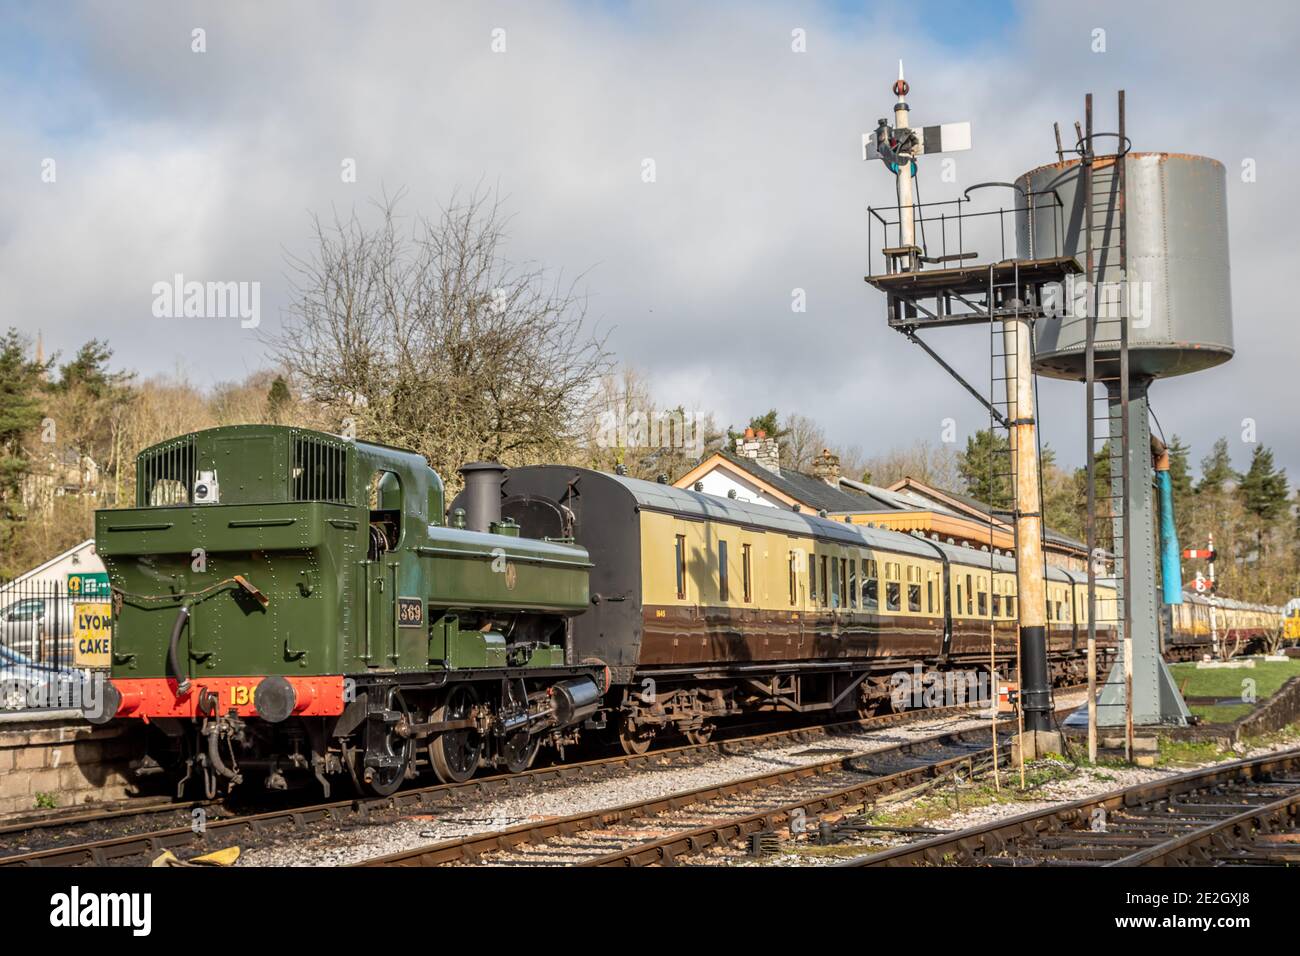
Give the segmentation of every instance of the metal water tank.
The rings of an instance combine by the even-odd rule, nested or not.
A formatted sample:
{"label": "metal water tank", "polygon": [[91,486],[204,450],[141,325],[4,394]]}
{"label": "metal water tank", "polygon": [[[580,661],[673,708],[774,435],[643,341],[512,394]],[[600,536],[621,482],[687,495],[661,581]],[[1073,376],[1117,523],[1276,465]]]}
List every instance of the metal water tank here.
{"label": "metal water tank", "polygon": [[[1127,249],[1130,370],[1135,377],[1159,377],[1183,374],[1222,364],[1233,355],[1225,170],[1217,160],[1183,153],[1129,153],[1124,158],[1124,205],[1127,209]],[[1086,268],[1086,230],[1084,177],[1079,159],[1037,167],[1016,180],[1030,201],[1018,215],[1017,236],[1020,258],[1076,257],[1081,269]],[[1098,375],[1112,374],[1118,346],[1118,307],[1106,312],[1106,303],[1117,303],[1121,286],[1117,156],[1097,156],[1093,167],[1093,242],[1099,274],[1097,340]],[[1036,322],[1036,368],[1041,374],[1066,379],[1083,380],[1086,326],[1082,319],[1082,297],[1072,303],[1067,298],[1058,315]]]}

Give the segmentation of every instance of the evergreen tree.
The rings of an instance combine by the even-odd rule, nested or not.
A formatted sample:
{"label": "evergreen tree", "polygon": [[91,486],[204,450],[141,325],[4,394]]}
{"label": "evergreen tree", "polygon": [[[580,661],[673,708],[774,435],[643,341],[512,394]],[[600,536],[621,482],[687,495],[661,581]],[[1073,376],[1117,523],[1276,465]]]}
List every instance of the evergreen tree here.
{"label": "evergreen tree", "polygon": [[[1110,551],[1113,545],[1111,469],[1110,444],[1106,442],[1093,453],[1095,509],[1096,521],[1095,528],[1096,546]],[[1086,541],[1087,513],[1087,467],[1079,467],[1073,474],[1073,499],[1077,517],[1076,521],[1072,526],[1078,529],[1076,536],[1080,541]]]}
{"label": "evergreen tree", "polygon": [[1273,453],[1261,444],[1254,448],[1250,467],[1239,483],[1237,492],[1246,511],[1264,523],[1272,523],[1284,514],[1288,505],[1289,486],[1284,469],[1275,469]]}
{"label": "evergreen tree", "polygon": [[[11,541],[23,516],[22,497],[23,480],[30,470],[30,460],[26,445],[41,425],[43,415],[42,386],[51,363],[39,363],[28,358],[26,344],[15,329],[10,329],[0,340],[0,556],[13,555]],[[8,561],[0,557],[0,580],[23,569],[8,566]]]}
{"label": "evergreen tree", "polygon": [[988,429],[981,429],[968,438],[965,450],[958,455],[958,470],[963,480],[967,494],[997,509],[1006,509],[1011,506],[1013,499],[1009,473],[1011,460],[1007,438]]}
{"label": "evergreen tree", "polygon": [[116,373],[108,371],[108,365],[113,353],[105,341],[91,340],[82,346],[72,360],[61,367],[59,380],[55,387],[58,391],[68,392],[80,389],[93,399],[113,398],[133,377],[130,373]]}
{"label": "evergreen tree", "polygon": [[1223,491],[1228,482],[1234,482],[1240,479],[1239,474],[1233,469],[1226,438],[1219,438],[1215,443],[1210,454],[1201,460],[1201,480],[1196,489],[1197,494],[1219,492]]}
{"label": "evergreen tree", "polygon": [[283,412],[291,400],[290,392],[285,379],[281,376],[277,375],[273,381],[268,392],[267,401],[269,416],[273,422],[279,423]]}
{"label": "evergreen tree", "polygon": [[1189,463],[1190,447],[1182,442],[1178,435],[1174,433],[1168,445],[1170,479],[1172,488],[1176,531],[1181,543],[1191,536],[1193,521],[1193,484]]}
{"label": "evergreen tree", "polygon": [[58,380],[49,386],[48,414],[58,429],[48,450],[67,462],[67,455],[75,455],[79,468],[82,456],[93,462],[100,480],[117,473],[120,465],[120,428],[127,406],[134,400],[133,373],[109,370],[113,352],[105,341],[92,340],[82,345],[70,361],[60,367]]}
{"label": "evergreen tree", "polygon": [[1249,523],[1254,525],[1257,563],[1262,562],[1271,550],[1270,545],[1276,523],[1287,513],[1290,489],[1284,470],[1275,469],[1272,451],[1258,444],[1253,451],[1250,468],[1242,477],[1237,489],[1237,495],[1242,507],[1250,519]]}
{"label": "evergreen tree", "polygon": [[[762,414],[750,418],[747,427],[753,429],[755,433],[762,431],[767,437],[779,440],[789,435],[790,429],[781,427],[779,412],[773,408]],[[734,447],[735,439],[743,435],[743,429],[739,431],[728,428],[728,448]]]}

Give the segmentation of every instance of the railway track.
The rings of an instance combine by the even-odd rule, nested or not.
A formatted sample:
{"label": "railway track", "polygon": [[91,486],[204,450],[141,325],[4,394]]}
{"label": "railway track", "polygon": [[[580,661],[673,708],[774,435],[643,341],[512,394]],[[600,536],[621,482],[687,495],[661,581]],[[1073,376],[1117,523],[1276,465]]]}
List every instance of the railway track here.
{"label": "railway track", "polygon": [[[867,753],[823,761],[599,810],[526,823],[500,831],[475,834],[368,860],[356,865],[376,867],[456,865],[460,864],[525,865],[633,866],[671,864],[679,857],[726,845],[749,834],[784,826],[825,812],[872,801],[882,795],[922,787],[961,770],[973,774],[977,766],[993,757],[987,727],[942,733]],[[1000,725],[999,749],[1009,751],[1011,722]]]}
{"label": "railway track", "polygon": [[[716,756],[732,756],[776,745],[828,740],[838,736],[954,717],[970,717],[976,712],[967,705],[910,711],[858,720],[782,730],[655,751],[640,755],[623,755],[475,778],[465,783],[406,788],[387,798],[348,799],[254,813],[239,813],[219,803],[155,804],[140,808],[124,807],[18,822],[0,828],[0,866],[85,866],[136,865],[167,850],[216,849],[241,841],[274,839],[297,831],[308,835],[315,826],[371,825],[429,809],[441,809],[468,801],[510,796],[558,784],[598,781],[631,770],[706,762]],[[149,827],[148,821],[170,813],[171,827]],[[205,810],[201,826],[195,825],[191,816],[198,806]],[[988,727],[980,729],[987,741]]]}
{"label": "railway track", "polygon": [[1169,866],[1300,865],[1300,748],[1220,765],[1091,797],[1053,808],[942,835],[839,864],[845,866],[1064,866]]}

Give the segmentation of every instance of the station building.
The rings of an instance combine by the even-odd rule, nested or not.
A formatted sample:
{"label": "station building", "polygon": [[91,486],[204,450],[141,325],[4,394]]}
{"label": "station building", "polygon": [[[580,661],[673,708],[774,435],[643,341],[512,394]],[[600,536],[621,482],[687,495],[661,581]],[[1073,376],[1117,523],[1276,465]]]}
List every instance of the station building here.
{"label": "station building", "polygon": [[[675,487],[762,505],[824,515],[828,519],[922,535],[933,540],[1014,556],[1014,534],[1010,521],[992,514],[989,504],[906,477],[886,487],[848,479],[840,474],[839,457],[825,450],[814,460],[811,474],[781,466],[778,440],[749,429],[735,439],[734,448],[715,452],[674,482]],[[1044,543],[1047,563],[1080,571],[1086,570],[1087,545],[1047,528]]]}

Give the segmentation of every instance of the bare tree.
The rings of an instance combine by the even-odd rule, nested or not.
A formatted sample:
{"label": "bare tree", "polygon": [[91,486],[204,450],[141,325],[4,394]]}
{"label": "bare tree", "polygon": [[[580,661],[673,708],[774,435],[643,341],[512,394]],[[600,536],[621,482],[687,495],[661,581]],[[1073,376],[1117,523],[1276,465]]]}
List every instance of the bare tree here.
{"label": "bare tree", "polygon": [[781,442],[780,451],[781,465],[799,471],[807,471],[811,468],[813,460],[829,445],[823,429],[813,420],[800,414],[790,414],[782,423],[786,433]]}
{"label": "bare tree", "polygon": [[950,444],[934,445],[924,440],[917,440],[911,446],[894,448],[883,454],[867,458],[863,463],[863,471],[869,476],[865,480],[872,484],[886,486],[905,477],[910,477],[933,487],[949,490],[960,490],[963,485],[957,465],[957,453]]}
{"label": "bare tree", "polygon": [[267,338],[270,348],[302,395],[327,407],[342,428],[352,424],[358,437],[411,448],[423,454],[445,479],[455,482],[455,469],[470,459],[495,459],[511,465],[556,457],[572,439],[598,381],[611,364],[604,340],[588,326],[585,301],[571,284],[535,265],[513,266],[502,256],[508,222],[496,196],[477,192],[463,199],[455,195],[434,220],[418,216],[407,229],[398,213],[402,194],[375,202],[380,221],[369,228],[355,214],[327,225],[314,218],[314,251],[306,258],[290,257],[296,297],[281,331]]}
{"label": "bare tree", "polygon": [[567,458],[573,463],[608,471],[621,466],[629,476],[651,480],[662,474],[675,480],[695,466],[703,457],[722,447],[725,436],[717,426],[713,415],[679,405],[665,408],[654,399],[649,378],[635,367],[625,364],[603,377],[592,399],[578,444]]}

